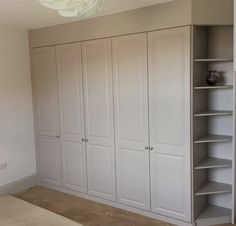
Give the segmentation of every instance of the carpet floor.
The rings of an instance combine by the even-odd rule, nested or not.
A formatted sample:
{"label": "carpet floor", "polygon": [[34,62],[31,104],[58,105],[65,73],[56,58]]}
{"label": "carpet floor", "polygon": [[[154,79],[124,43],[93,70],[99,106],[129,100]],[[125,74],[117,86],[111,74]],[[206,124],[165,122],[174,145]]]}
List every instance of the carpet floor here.
{"label": "carpet floor", "polygon": [[146,217],[119,209],[111,207],[110,206],[101,204],[81,198],[42,187],[36,186],[24,192],[20,193],[15,196],[21,199],[61,215],[65,217],[75,221],[85,226],[172,226],[172,225]]}
{"label": "carpet floor", "polygon": [[64,217],[47,210],[34,205],[12,196],[0,196],[0,225],[3,226],[82,226],[82,225],[76,222]]}

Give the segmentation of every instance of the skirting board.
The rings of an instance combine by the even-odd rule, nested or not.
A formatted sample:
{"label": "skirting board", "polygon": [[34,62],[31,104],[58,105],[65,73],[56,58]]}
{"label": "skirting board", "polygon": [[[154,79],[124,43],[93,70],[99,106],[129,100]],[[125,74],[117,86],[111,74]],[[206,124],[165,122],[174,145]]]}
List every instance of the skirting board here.
{"label": "skirting board", "polygon": [[40,181],[40,186],[44,187],[58,191],[66,193],[79,197],[83,198],[100,203],[124,210],[138,214],[148,217],[165,222],[176,225],[181,226],[193,226],[196,224],[193,224],[175,219],[152,213],[138,209],[131,207],[115,202],[111,201],[85,194],[77,192],[61,187],[55,185],[51,185],[41,182]]}
{"label": "skirting board", "polygon": [[30,176],[22,179],[18,181],[8,184],[9,185],[0,186],[0,196],[5,195],[11,195],[16,193],[21,192],[30,188],[38,184],[38,177],[35,173],[35,175]]}

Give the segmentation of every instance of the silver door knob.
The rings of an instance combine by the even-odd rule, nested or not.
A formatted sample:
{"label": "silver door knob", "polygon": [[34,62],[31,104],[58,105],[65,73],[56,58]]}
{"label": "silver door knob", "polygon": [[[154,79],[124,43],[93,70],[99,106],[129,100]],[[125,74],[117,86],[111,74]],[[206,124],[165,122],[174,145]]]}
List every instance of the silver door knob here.
{"label": "silver door knob", "polygon": [[88,139],[85,139],[85,142],[88,142]]}
{"label": "silver door knob", "polygon": [[150,150],[153,150],[153,147],[150,147]]}
{"label": "silver door knob", "polygon": [[85,141],[84,137],[82,140],[81,138],[82,142],[86,142]]}
{"label": "silver door knob", "polygon": [[61,137],[59,135],[55,137],[58,139]]}
{"label": "silver door knob", "polygon": [[148,150],[150,148],[147,146],[145,146],[145,150]]}

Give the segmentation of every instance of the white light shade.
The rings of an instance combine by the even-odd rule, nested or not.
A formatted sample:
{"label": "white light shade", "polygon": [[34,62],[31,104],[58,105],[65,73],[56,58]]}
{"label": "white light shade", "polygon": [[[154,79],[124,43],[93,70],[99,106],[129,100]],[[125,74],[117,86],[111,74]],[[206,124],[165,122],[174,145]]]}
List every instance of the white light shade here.
{"label": "white light shade", "polygon": [[95,14],[100,10],[102,6],[103,0],[39,0],[40,3],[44,6],[48,8],[57,10],[60,15],[66,17],[77,17],[75,16],[82,17],[87,17],[91,16]]}

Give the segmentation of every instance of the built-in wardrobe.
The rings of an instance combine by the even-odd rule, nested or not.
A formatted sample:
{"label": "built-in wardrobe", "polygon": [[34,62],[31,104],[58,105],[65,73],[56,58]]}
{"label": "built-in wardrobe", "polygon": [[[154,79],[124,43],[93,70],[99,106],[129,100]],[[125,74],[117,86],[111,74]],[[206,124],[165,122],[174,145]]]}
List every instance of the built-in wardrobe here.
{"label": "built-in wardrobe", "polygon": [[[233,74],[231,69],[233,58],[229,50],[232,45],[232,26],[217,27],[197,26],[181,26],[179,27],[93,40],[36,48],[32,49],[32,67],[36,105],[37,151],[41,184],[56,189],[133,211],[181,225],[209,225],[234,221],[234,188],[233,184],[234,154],[234,100],[233,95],[235,84]],[[206,86],[206,76],[210,68],[221,71],[226,80],[221,85],[212,87]],[[224,52],[221,47],[223,41],[227,41],[229,48]],[[205,136],[209,133],[217,134],[224,133],[229,136]],[[208,179],[216,182],[208,184]]]}

